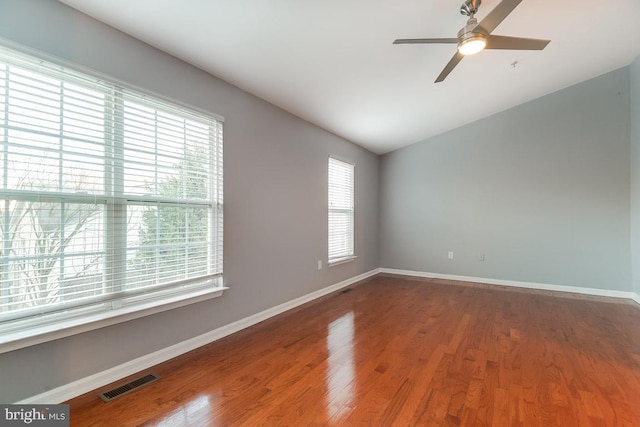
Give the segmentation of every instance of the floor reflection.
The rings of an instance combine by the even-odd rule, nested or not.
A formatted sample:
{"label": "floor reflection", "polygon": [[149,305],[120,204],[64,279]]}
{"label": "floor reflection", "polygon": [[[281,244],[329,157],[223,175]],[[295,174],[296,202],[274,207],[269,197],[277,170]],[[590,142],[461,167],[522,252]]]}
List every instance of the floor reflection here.
{"label": "floor reflection", "polygon": [[354,317],[353,312],[349,312],[328,325],[327,347],[329,352],[328,363],[328,367],[326,381],[327,391],[327,407],[329,416],[334,422],[340,419],[351,407],[355,391],[354,378],[355,371],[354,366],[353,342],[354,336]]}
{"label": "floor reflection", "polygon": [[169,414],[156,424],[153,424],[158,427],[185,426],[200,426],[203,421],[211,420],[212,418],[209,413],[212,409],[212,404],[210,396],[204,395],[194,399],[181,406]]}

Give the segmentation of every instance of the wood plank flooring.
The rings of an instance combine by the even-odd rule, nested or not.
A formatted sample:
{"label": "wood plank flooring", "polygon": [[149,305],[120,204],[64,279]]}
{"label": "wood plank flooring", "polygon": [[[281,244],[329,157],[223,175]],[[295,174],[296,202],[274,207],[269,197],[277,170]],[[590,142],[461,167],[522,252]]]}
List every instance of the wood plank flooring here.
{"label": "wood plank flooring", "polygon": [[110,387],[70,400],[71,426],[418,426],[640,426],[640,306],[628,301],[434,280],[379,276],[351,287],[349,292],[337,292],[150,369],[162,379],[106,404],[97,398],[97,393]]}

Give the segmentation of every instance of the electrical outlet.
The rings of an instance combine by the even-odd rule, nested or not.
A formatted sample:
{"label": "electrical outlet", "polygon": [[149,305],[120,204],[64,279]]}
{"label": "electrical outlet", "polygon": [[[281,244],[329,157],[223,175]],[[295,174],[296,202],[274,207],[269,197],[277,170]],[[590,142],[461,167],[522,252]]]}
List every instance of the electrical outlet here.
{"label": "electrical outlet", "polygon": [[322,260],[318,260],[317,263],[317,269],[320,270],[322,269]]}
{"label": "electrical outlet", "polygon": [[449,251],[448,254],[448,259],[454,259],[454,253],[453,251]]}
{"label": "electrical outlet", "polygon": [[485,261],[485,255],[484,253],[480,253],[478,256],[478,260],[481,261]]}

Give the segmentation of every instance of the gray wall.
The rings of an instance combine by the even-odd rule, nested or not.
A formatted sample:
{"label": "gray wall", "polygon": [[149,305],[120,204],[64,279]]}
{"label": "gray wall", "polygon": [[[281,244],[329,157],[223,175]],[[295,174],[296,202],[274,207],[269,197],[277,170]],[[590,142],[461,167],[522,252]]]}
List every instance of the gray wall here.
{"label": "gray wall", "polygon": [[[630,239],[630,158],[629,68],[624,68],[383,156],[381,166],[381,267],[455,275],[627,291],[631,290]],[[470,98],[475,108],[482,108],[482,100]],[[454,251],[454,260],[447,259],[447,251]],[[478,260],[481,253],[485,253],[485,261]]]}
{"label": "gray wall", "polygon": [[[221,326],[378,267],[378,156],[322,130],[199,70],[52,0],[0,0],[0,37],[100,72],[141,88],[225,117],[225,282],[230,288],[221,298],[0,355],[0,402],[8,403],[32,396],[207,332]],[[327,159],[331,153],[356,164],[356,262],[317,271],[317,260],[327,260]]]}
{"label": "gray wall", "polygon": [[634,292],[640,295],[640,56],[630,65],[631,106],[631,170],[631,249],[631,255],[632,275]]}

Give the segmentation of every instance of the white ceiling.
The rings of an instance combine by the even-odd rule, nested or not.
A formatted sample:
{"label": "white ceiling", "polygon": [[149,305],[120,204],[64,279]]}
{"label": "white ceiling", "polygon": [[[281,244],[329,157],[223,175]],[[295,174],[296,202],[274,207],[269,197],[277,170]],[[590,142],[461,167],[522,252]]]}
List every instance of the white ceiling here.
{"label": "white ceiling", "polygon": [[[385,153],[629,64],[640,54],[640,24],[637,19],[638,0],[525,0],[495,29],[494,34],[547,39],[552,41],[544,51],[486,51],[463,60],[443,83],[434,84],[434,80],[455,52],[455,45],[392,45],[395,38],[454,37],[467,20],[458,10],[464,0],[315,0],[59,0],[64,3],[237,86],[304,119],[377,153]],[[480,21],[501,0],[483,0],[477,17]]]}

